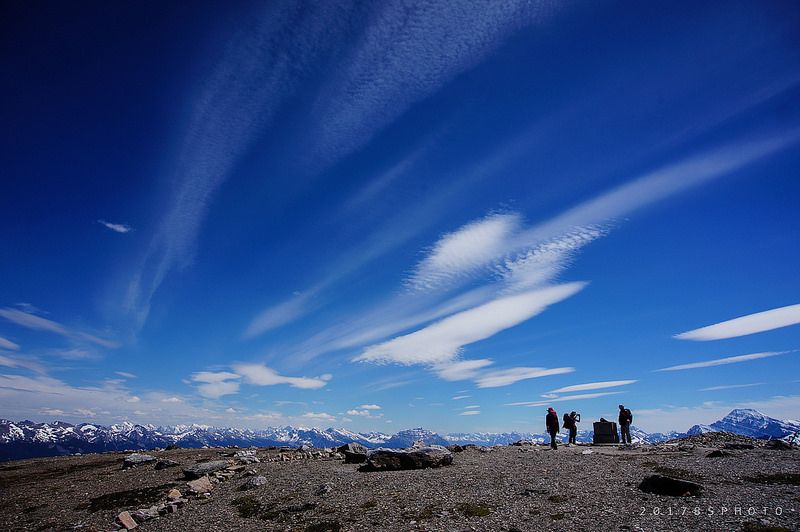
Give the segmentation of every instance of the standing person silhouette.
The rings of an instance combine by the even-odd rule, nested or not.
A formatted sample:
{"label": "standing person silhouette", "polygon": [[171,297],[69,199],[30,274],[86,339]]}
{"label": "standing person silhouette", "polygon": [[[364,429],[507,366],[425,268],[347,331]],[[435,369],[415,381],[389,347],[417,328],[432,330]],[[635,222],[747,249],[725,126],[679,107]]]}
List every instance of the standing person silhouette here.
{"label": "standing person silhouette", "polygon": [[630,427],[632,422],[633,417],[631,411],[621,404],[619,406],[619,416],[618,420],[620,427],[620,440],[623,445],[630,445],[631,443]]}
{"label": "standing person silhouette", "polygon": [[563,419],[563,427],[569,430],[569,436],[568,445],[576,445],[577,427],[577,423],[581,417],[574,411],[568,413],[570,414],[565,413]]}
{"label": "standing person silhouette", "polygon": [[550,435],[551,441],[550,445],[552,449],[557,449],[556,437],[560,429],[558,416],[555,410],[551,407],[547,410],[546,421],[546,426],[548,434]]}

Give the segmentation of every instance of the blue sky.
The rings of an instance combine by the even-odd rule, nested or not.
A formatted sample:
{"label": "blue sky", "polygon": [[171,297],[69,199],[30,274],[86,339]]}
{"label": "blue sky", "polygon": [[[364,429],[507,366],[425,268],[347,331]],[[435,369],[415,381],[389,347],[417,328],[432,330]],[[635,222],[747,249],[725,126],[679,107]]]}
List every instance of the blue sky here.
{"label": "blue sky", "polygon": [[417,425],[441,431],[541,430],[545,407],[582,412],[584,421],[613,415],[619,402],[629,406],[645,430],[669,430],[712,421],[738,406],[754,407],[777,418],[799,417],[800,211],[800,45],[796,34],[800,11],[793,2],[732,2],[723,10],[694,3],[580,2],[386,2],[375,4],[273,2],[222,4],[105,3],[5,5],[0,34],[2,191],[0,204],[0,411],[13,419],[249,426],[301,425],[390,432]]}

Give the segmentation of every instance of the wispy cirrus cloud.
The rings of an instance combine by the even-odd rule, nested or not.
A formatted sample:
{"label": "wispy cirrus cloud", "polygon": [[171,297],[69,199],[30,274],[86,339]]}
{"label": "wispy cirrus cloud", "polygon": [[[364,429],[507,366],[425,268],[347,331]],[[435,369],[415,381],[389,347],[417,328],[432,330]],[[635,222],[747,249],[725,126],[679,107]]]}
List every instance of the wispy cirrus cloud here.
{"label": "wispy cirrus cloud", "polygon": [[20,349],[19,345],[5,338],[0,337],[0,349],[3,349],[12,351],[16,351]]}
{"label": "wispy cirrus cloud", "polygon": [[138,376],[132,373],[123,371],[115,371],[115,374],[124,378],[129,379],[134,379]]}
{"label": "wispy cirrus cloud", "polygon": [[519,324],[542,312],[549,306],[570,297],[584,288],[585,283],[570,283],[499,298],[477,307],[455,314],[418,331],[367,348],[353,360],[385,363],[437,365],[457,358],[463,346],[488,338],[501,331]]}
{"label": "wispy cirrus cloud", "polygon": [[252,16],[247,24],[234,33],[191,102],[191,114],[172,167],[176,182],[167,208],[127,288],[124,306],[140,328],[148,317],[152,297],[167,275],[190,264],[196,247],[201,226],[213,197],[230,176],[241,159],[254,146],[259,134],[269,125],[280,108],[290,98],[309,71],[308,66],[333,48],[331,42],[348,29],[348,20],[355,6],[342,6],[326,3],[303,6],[287,1],[271,2]]}
{"label": "wispy cirrus cloud", "polygon": [[533,367],[514,367],[506,369],[486,372],[479,375],[475,380],[476,383],[479,388],[489,388],[507,386],[523,380],[538,378],[574,372],[576,368],[568,367],[545,368]]}
{"label": "wispy cirrus cloud", "polygon": [[467,380],[476,377],[479,373],[481,369],[493,364],[493,361],[486,359],[473,359],[469,360],[462,360],[445,362],[434,366],[434,370],[441,379],[451,381]]}
{"label": "wispy cirrus cloud", "polygon": [[0,308],[0,316],[17,325],[28,329],[48,332],[56,334],[69,339],[80,341],[87,341],[100,346],[108,348],[115,348],[120,347],[118,343],[114,341],[102,338],[80,331],[73,330],[58,322],[21,310],[8,307]]}
{"label": "wispy cirrus cloud", "polygon": [[36,358],[17,355],[5,355],[0,352],[0,366],[4,366],[10,368],[17,368],[26,369],[33,372],[42,374],[46,373],[45,367]]}
{"label": "wispy cirrus cloud", "polygon": [[100,219],[96,222],[114,232],[123,234],[131,232],[133,229],[132,227],[126,224],[112,223],[105,220]]}
{"label": "wispy cirrus cloud", "polygon": [[683,364],[659,369],[655,371],[674,371],[712,367],[723,365],[746,362],[756,360],[782,355],[792,352],[793,351],[778,351],[776,352],[762,352],[728,357],[706,361]]}
{"label": "wispy cirrus cloud", "polygon": [[478,9],[472,2],[430,3],[411,4],[397,1],[382,2],[370,14],[370,22],[360,39],[359,45],[342,62],[336,74],[324,87],[310,114],[318,119],[314,129],[318,132],[313,147],[318,158],[325,162],[344,156],[363,146],[381,130],[401,115],[414,103],[434,93],[459,74],[479,63],[491,52],[517,31],[546,21],[558,7],[557,2],[513,0],[509,2],[483,2]]}
{"label": "wispy cirrus cloud", "polygon": [[508,241],[521,225],[520,215],[515,214],[496,214],[468,224],[453,232],[442,236],[425,259],[418,265],[408,281],[411,286],[418,289],[424,289],[446,284],[455,279],[468,276],[485,267],[508,251]]}
{"label": "wispy cirrus cloud", "polygon": [[795,304],[752,314],[744,316],[696,329],[675,335],[674,338],[683,340],[708,341],[739,337],[777,329],[793,325],[800,324],[800,304]]}
{"label": "wispy cirrus cloud", "polygon": [[240,386],[239,379],[241,379],[241,375],[229,372],[211,372],[205,371],[194,373],[191,377],[191,381],[198,383],[197,387],[198,393],[204,397],[215,399],[226,395],[230,395],[238,393]]}
{"label": "wispy cirrus cloud", "polygon": [[301,416],[306,419],[319,420],[328,422],[332,422],[336,421],[336,417],[328,413],[322,412],[317,413],[313,412],[307,412]]}
{"label": "wispy cirrus cloud", "polygon": [[536,407],[547,406],[554,402],[572,401],[590,399],[619,394],[624,393],[619,391],[612,391],[608,392],[602,392],[562,396],[544,401],[524,402],[507,403],[506,406],[519,406]]}
{"label": "wispy cirrus cloud", "polygon": [[603,381],[566,386],[549,392],[550,394],[569,393],[574,392],[609,388],[629,385],[637,382],[637,380],[618,380],[616,381]]}
{"label": "wispy cirrus cloud", "polygon": [[764,385],[766,383],[761,382],[757,383],[739,384],[727,385],[723,385],[715,386],[704,388],[699,389],[698,391],[717,391],[733,389],[747,388],[752,387]]}
{"label": "wispy cirrus cloud", "polygon": [[261,386],[269,386],[283,384],[287,384],[293,387],[305,389],[318,389],[324,387],[331,378],[331,374],[326,374],[316,377],[311,378],[307,377],[293,377],[281,375],[272,369],[262,364],[254,363],[234,364],[232,367],[236,374],[242,376],[246,383]]}

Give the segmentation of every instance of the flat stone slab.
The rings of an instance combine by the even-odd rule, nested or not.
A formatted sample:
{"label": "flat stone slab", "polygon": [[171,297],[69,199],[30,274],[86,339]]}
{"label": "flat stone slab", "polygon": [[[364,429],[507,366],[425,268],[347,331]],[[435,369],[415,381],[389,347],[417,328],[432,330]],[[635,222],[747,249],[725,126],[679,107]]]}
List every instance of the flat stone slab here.
{"label": "flat stone slab", "polygon": [[228,467],[228,461],[222,460],[212,461],[200,463],[183,469],[183,473],[187,479],[196,479],[215,472],[220,471]]}
{"label": "flat stone slab", "polygon": [[366,464],[359,469],[365,471],[386,471],[419,469],[440,467],[451,464],[453,459],[452,453],[443,446],[431,446],[406,449],[376,449],[368,452]]}
{"label": "flat stone slab", "polygon": [[639,485],[639,489],[645,492],[659,495],[674,496],[699,496],[703,490],[703,486],[693,482],[682,480],[660,475],[652,475],[645,478]]}

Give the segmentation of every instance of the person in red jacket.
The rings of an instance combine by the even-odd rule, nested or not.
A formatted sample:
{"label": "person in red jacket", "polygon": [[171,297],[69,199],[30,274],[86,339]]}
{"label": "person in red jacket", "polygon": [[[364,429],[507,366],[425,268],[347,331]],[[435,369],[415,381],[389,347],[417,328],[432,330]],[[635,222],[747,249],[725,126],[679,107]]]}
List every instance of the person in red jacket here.
{"label": "person in red jacket", "polygon": [[551,407],[547,410],[546,421],[546,427],[551,439],[550,445],[552,449],[557,449],[556,437],[560,429],[558,416],[555,410]]}

